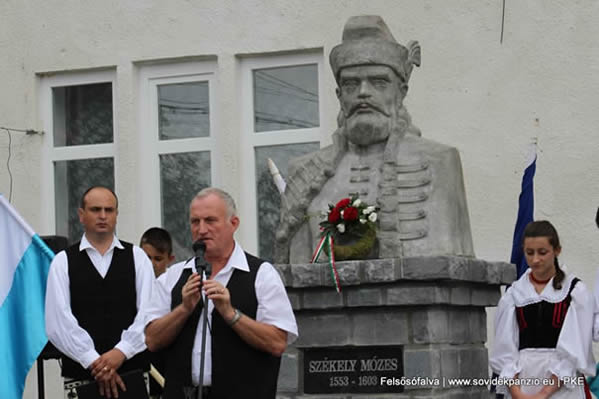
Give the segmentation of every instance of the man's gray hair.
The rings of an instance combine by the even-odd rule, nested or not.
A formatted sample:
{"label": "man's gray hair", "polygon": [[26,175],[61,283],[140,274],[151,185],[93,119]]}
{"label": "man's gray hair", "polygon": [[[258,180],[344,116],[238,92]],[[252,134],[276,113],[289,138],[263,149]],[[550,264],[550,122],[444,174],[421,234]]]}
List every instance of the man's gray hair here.
{"label": "man's gray hair", "polygon": [[210,195],[214,195],[218,196],[222,200],[223,200],[226,206],[227,211],[227,215],[230,219],[230,217],[237,216],[237,212],[235,202],[231,195],[221,189],[214,187],[209,187],[203,189],[196,194],[192,201],[193,202],[194,200],[204,198]]}

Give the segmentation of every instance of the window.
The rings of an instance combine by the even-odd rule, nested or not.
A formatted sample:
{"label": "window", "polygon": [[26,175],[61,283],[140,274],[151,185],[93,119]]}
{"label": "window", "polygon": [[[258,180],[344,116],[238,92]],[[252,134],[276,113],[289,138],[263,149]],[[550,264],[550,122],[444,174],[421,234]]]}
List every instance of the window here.
{"label": "window", "polygon": [[306,65],[277,67],[256,69],[252,71],[253,82],[254,114],[254,132],[277,131],[295,129],[315,128],[319,127],[318,65],[319,64],[308,64]]}
{"label": "window", "polygon": [[268,158],[272,159],[284,179],[287,175],[288,163],[290,159],[320,149],[320,118],[322,107],[321,101],[322,85],[320,77],[323,69],[321,51],[300,54],[242,58],[240,63],[241,75],[243,116],[242,149],[241,161],[243,166],[241,191],[243,200],[239,205],[245,221],[241,225],[245,248],[268,260],[273,260],[274,238],[279,219],[280,197],[268,167]]}
{"label": "window", "polygon": [[215,172],[212,166],[212,160],[215,148],[214,82],[216,62],[210,61],[201,61],[167,64],[141,65],[139,69],[140,85],[140,107],[139,111],[140,137],[139,136],[141,183],[141,199],[138,210],[143,220],[143,229],[160,225],[169,231],[173,239],[173,248],[177,260],[182,260],[192,255],[188,212],[189,202],[198,191],[211,185],[215,180]]}
{"label": "window", "polygon": [[48,200],[42,210],[45,229],[67,237],[72,244],[81,238],[83,231],[78,219],[77,212],[81,195],[91,185],[103,185],[115,190],[115,125],[114,98],[115,88],[113,71],[96,71],[98,72],[61,74],[40,77],[40,106],[45,134],[42,167],[42,191]]}

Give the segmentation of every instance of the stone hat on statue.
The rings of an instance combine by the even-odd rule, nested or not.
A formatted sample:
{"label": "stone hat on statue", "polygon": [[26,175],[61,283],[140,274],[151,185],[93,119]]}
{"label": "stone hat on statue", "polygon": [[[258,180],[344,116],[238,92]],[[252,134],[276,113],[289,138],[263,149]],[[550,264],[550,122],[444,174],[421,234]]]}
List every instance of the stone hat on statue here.
{"label": "stone hat on statue", "polygon": [[380,16],[365,16],[353,16],[345,23],[342,39],[342,43],[334,47],[330,54],[330,62],[335,78],[338,82],[340,70],[346,67],[364,65],[385,65],[393,69],[399,77],[407,83],[409,79],[414,65],[420,66],[420,45],[415,41],[409,42],[407,48],[398,43],[394,38],[386,24]]}

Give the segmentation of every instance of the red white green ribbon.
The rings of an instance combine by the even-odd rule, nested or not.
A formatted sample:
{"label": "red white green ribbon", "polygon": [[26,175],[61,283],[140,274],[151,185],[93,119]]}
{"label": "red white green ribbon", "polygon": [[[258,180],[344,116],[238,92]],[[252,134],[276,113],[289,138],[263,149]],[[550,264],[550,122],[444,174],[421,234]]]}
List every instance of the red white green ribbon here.
{"label": "red white green ribbon", "polygon": [[338,274],[335,263],[334,248],[334,242],[333,237],[328,231],[321,239],[318,244],[316,248],[312,257],[311,263],[315,263],[318,259],[322,251],[325,247],[328,249],[329,255],[329,264],[332,278],[335,283],[336,290],[339,294],[341,291],[341,287]]}

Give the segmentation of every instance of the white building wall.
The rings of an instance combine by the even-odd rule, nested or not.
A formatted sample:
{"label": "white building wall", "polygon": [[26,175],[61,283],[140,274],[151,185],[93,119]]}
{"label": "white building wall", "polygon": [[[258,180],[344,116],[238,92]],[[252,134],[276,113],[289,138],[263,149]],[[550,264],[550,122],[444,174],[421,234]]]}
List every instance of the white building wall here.
{"label": "white building wall", "polygon": [[[593,222],[599,199],[599,161],[595,153],[599,147],[599,114],[597,110],[599,87],[599,2],[591,0],[506,1],[503,43],[501,44],[502,0],[374,0],[234,1],[230,0],[172,1],[113,0],[109,1],[0,1],[0,126],[42,129],[39,92],[40,74],[100,68],[116,69],[117,190],[120,198],[119,236],[135,243],[146,226],[137,210],[140,199],[138,91],[139,67],[153,61],[215,56],[217,61],[218,132],[221,148],[228,149],[226,156],[215,158],[220,177],[217,183],[240,199],[242,169],[254,166],[240,164],[241,101],[240,96],[240,56],[321,48],[326,58],[332,47],[340,42],[343,25],[351,15],[376,14],[383,16],[398,41],[418,40],[422,47],[422,66],[413,72],[406,105],[424,137],[458,147],[462,158],[476,257],[491,260],[508,260],[526,147],[535,137],[539,144],[536,181],[536,219],[550,219],[560,231],[564,250],[561,261],[592,286],[599,253],[599,232]],[[48,217],[41,179],[49,164],[41,162],[43,145],[50,135],[33,136],[13,132],[10,164],[13,180],[12,203],[40,234],[51,234]],[[329,144],[338,108],[327,58],[323,78],[322,144]],[[10,187],[6,162],[9,152],[7,133],[0,129],[0,192],[8,198]],[[56,367],[47,366],[47,397],[61,397]],[[35,377],[28,382],[25,398],[36,398]],[[144,184],[158,184],[157,176],[148,176]]]}

